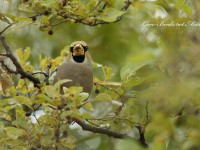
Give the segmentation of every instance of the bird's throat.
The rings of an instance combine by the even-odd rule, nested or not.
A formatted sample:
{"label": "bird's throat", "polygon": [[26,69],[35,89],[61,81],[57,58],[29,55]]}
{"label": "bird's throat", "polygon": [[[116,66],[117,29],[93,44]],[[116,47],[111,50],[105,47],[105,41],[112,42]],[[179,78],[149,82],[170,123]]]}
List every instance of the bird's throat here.
{"label": "bird's throat", "polygon": [[85,55],[75,56],[72,55],[73,60],[78,63],[80,63],[84,62],[85,58]]}

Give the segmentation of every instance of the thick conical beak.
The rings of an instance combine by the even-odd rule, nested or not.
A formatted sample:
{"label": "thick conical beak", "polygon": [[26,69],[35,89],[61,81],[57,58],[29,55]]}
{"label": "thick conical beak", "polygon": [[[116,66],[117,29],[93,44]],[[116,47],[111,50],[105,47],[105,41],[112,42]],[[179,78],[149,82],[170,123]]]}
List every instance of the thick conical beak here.
{"label": "thick conical beak", "polygon": [[80,56],[84,55],[84,49],[81,44],[76,44],[73,48],[73,56]]}

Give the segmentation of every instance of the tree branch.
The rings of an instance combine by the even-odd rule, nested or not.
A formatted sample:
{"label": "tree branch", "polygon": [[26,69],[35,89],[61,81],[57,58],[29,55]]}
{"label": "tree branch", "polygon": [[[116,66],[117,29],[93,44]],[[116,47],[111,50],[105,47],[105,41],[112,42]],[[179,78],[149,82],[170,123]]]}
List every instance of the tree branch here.
{"label": "tree branch", "polygon": [[[40,88],[39,87],[40,82],[38,78],[36,78],[27,72],[25,71],[24,70],[21,66],[17,59],[16,58],[13,54],[12,51],[8,45],[6,41],[4,36],[1,34],[0,35],[0,40],[6,52],[8,58],[9,57],[11,59],[16,68],[16,72],[21,75],[21,78],[26,78],[33,82],[35,87],[36,87]],[[5,30],[4,28],[3,32]]]}
{"label": "tree branch", "polygon": [[127,0],[123,3],[125,3],[124,7],[120,10],[125,11],[126,11],[132,3],[131,0]]}
{"label": "tree branch", "polygon": [[98,127],[91,126],[82,121],[75,118],[73,118],[74,123],[75,122],[82,127],[83,130],[90,131],[94,133],[98,133],[105,134],[112,137],[121,139],[127,137],[125,136],[129,137],[125,134],[119,133],[115,131],[110,130]]}
{"label": "tree branch", "polygon": [[[129,138],[133,139],[131,137],[126,134],[121,133],[107,129],[93,126],[86,124],[85,122],[75,118],[71,119],[83,128],[82,129],[86,131],[90,131],[94,133],[98,133],[103,134],[116,138],[121,139],[125,138]],[[144,131],[141,125],[139,123],[138,125],[134,126],[138,129],[140,137],[139,136],[139,141],[142,146],[146,147],[148,146],[145,140],[144,133]]]}
{"label": "tree branch", "polygon": [[139,132],[140,138],[139,136],[139,141],[141,144],[142,145],[145,147],[149,147],[148,146],[145,139],[144,134],[144,132],[145,134],[144,129],[141,124],[139,124],[135,126],[138,130]]}
{"label": "tree branch", "polygon": [[[66,19],[69,19],[73,20],[77,23],[81,23],[85,25],[91,26],[95,26],[100,25],[108,24],[111,22],[108,22],[101,20],[96,19],[96,16],[95,15],[90,17],[94,17],[95,19],[91,22],[77,15],[77,16],[73,14],[73,15],[58,13],[56,14],[64,18],[67,20],[65,20],[60,22],[53,25],[51,26],[55,26],[63,23],[69,21]],[[125,0],[124,3],[125,3],[123,7],[122,6],[121,11],[125,11],[129,8],[132,3],[132,1],[130,0]],[[103,11],[106,7],[108,4],[109,3],[105,3],[101,9],[99,11],[103,12]],[[122,18],[122,16],[120,16],[114,21],[113,21],[114,23],[119,22]],[[103,1],[99,1],[99,2],[95,8],[94,9],[97,9],[97,6]],[[90,13],[93,11],[95,10],[92,10]]]}

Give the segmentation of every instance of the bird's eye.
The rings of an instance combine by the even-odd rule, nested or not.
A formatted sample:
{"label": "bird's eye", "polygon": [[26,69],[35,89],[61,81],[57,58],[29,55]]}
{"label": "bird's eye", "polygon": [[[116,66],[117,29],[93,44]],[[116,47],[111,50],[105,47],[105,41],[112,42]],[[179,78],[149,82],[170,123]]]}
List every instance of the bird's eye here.
{"label": "bird's eye", "polygon": [[73,47],[70,47],[70,52],[73,52]]}
{"label": "bird's eye", "polygon": [[88,50],[88,46],[84,46],[82,45],[84,49],[84,51],[87,51]]}

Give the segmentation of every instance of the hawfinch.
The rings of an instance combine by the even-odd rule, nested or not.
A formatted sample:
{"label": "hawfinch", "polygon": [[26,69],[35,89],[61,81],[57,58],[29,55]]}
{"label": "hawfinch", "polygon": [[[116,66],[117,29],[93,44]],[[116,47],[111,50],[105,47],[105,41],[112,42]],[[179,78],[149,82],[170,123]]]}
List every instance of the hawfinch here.
{"label": "hawfinch", "polygon": [[62,84],[60,90],[61,88],[61,94],[63,94],[63,87],[79,86],[83,87],[83,92],[86,92],[90,94],[93,84],[93,70],[92,59],[88,51],[88,47],[86,43],[83,41],[74,41],[70,46],[70,52],[67,56],[66,60],[58,67],[57,72],[55,77],[54,82],[58,82],[56,81],[64,79],[68,79],[72,80],[72,81]]}

